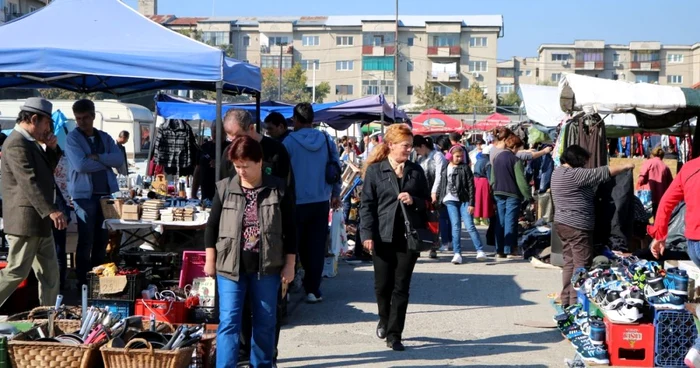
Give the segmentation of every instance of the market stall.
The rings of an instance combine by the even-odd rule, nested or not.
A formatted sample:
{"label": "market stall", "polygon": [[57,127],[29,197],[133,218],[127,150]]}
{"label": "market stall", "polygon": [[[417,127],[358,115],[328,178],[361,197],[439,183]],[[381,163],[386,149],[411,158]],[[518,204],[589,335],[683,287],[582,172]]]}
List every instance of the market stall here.
{"label": "market stall", "polygon": [[423,135],[432,135],[445,134],[453,132],[462,133],[468,128],[461,120],[453,118],[439,110],[435,109],[429,109],[424,111],[420,114],[412,118],[413,128],[413,133]]}

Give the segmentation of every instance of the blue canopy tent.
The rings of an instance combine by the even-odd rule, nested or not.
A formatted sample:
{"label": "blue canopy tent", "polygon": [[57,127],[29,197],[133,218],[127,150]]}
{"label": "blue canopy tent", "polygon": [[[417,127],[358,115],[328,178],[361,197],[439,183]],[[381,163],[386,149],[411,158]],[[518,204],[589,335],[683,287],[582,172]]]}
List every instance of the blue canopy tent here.
{"label": "blue canopy tent", "polygon": [[[221,129],[220,105],[223,94],[252,94],[259,104],[261,85],[260,68],[224,56],[220,49],[206,45],[156,24],[118,0],[55,0],[45,8],[0,26],[0,88],[60,88],[81,93],[106,92],[121,96],[156,89],[192,89],[217,91],[217,132]],[[220,149],[216,158],[220,161]]]}

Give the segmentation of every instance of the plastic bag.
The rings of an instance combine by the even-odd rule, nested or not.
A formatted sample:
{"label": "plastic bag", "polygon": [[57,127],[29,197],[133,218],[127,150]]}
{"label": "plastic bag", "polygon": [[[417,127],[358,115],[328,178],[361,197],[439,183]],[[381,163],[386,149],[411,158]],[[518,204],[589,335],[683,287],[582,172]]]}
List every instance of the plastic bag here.
{"label": "plastic bag", "polygon": [[347,252],[348,250],[347,236],[345,228],[344,214],[342,208],[337,210],[331,210],[330,240],[330,251],[333,255],[338,256]]}
{"label": "plastic bag", "polygon": [[652,206],[652,198],[651,191],[649,190],[638,190],[635,194],[636,197],[639,198],[642,203],[642,204],[647,212],[651,212]]}
{"label": "plastic bag", "polygon": [[531,126],[528,130],[528,142],[531,146],[537,143],[542,143],[550,141],[549,137],[543,132],[533,126]]}

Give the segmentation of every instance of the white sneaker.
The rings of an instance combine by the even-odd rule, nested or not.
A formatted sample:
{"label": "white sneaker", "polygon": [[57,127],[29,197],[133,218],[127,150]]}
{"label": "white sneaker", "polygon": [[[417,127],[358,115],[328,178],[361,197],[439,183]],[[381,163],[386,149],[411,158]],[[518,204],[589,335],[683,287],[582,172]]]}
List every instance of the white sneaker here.
{"label": "white sneaker", "polygon": [[306,302],[310,304],[315,304],[320,302],[323,301],[323,297],[316,297],[313,293],[309,293],[306,298]]}
{"label": "white sneaker", "polygon": [[454,264],[461,264],[462,262],[462,256],[459,254],[455,254],[451,262]]}
{"label": "white sneaker", "polygon": [[477,251],[476,260],[479,261],[486,261],[488,258],[484,251]]}

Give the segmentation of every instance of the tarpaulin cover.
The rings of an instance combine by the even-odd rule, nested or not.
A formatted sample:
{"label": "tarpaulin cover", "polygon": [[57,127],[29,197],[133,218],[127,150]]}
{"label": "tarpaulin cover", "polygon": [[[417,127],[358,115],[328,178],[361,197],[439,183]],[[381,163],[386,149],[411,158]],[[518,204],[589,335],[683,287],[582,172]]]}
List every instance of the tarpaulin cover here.
{"label": "tarpaulin cover", "polygon": [[80,92],[106,92],[121,94],[158,89],[194,89],[215,90],[216,82],[223,81],[226,93],[249,93],[261,90],[261,75],[258,67],[225,57],[222,50],[204,44],[154,23],[119,0],[55,0],[46,7],[0,26],[0,88],[60,88]]}
{"label": "tarpaulin cover", "polygon": [[413,127],[413,133],[419,135],[423,135],[444,134],[453,132],[462,133],[466,130],[466,126],[461,120],[453,118],[436,109],[428,109],[412,119]]}

